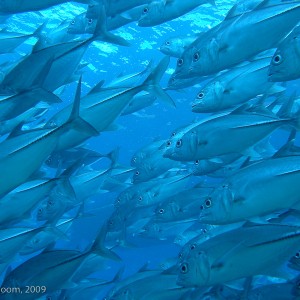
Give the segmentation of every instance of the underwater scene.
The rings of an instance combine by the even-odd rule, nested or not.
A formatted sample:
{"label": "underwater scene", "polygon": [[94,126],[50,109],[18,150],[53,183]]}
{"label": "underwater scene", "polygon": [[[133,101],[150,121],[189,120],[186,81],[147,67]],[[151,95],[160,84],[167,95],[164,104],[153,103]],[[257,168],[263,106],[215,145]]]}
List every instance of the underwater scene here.
{"label": "underwater scene", "polygon": [[300,140],[300,0],[1,0],[0,5],[0,300],[211,300],[216,299],[239,300],[300,300]]}

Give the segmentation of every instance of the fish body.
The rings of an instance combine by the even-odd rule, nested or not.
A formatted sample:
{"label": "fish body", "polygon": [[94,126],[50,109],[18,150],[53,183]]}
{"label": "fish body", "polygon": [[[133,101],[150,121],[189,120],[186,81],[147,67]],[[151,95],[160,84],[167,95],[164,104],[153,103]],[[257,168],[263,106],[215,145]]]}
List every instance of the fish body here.
{"label": "fish body", "polygon": [[[299,199],[299,193],[297,183],[300,177],[300,160],[298,156],[291,156],[271,159],[262,161],[241,169],[231,176],[224,180],[220,186],[213,191],[211,195],[203,202],[202,211],[200,214],[201,221],[216,224],[223,224],[246,220],[252,217],[261,216],[283,209],[287,209],[298,203]],[[210,214],[214,211],[213,216]]]}
{"label": "fish body", "polygon": [[[2,0],[0,6],[0,14],[13,14],[32,11],[36,11],[46,9],[51,7],[57,5],[68,2],[67,0],[46,0],[42,2],[41,2],[37,0],[30,1],[22,0],[12,0],[14,1],[6,0]],[[86,0],[74,0],[74,2],[82,3],[87,4],[91,2],[92,1]]]}
{"label": "fish body", "polygon": [[143,8],[141,17],[138,23],[138,25],[143,27],[152,26],[158,25],[163,23],[177,18],[184,14],[185,14],[199,6],[208,3],[214,4],[214,1],[200,0],[192,0],[184,2],[178,0],[168,1],[160,0],[156,0],[151,2]]}
{"label": "fish body", "polygon": [[[192,105],[192,111],[201,113],[212,112],[226,109],[237,105],[242,104],[258,95],[268,93],[273,85],[272,83],[268,81],[268,71],[271,58],[268,57],[251,62],[243,66],[232,69],[221,75],[216,77],[201,89]],[[283,87],[280,91],[284,91]],[[274,92],[276,91],[274,86]],[[278,93],[280,90],[278,87]]]}
{"label": "fish body", "polygon": [[245,226],[216,236],[191,249],[189,256],[180,264],[177,284],[185,287],[214,285],[241,278],[262,274],[272,274],[273,270],[281,266],[294,251],[294,246],[298,244],[300,236],[299,227],[282,225],[259,225]]}
{"label": "fish body", "polygon": [[202,123],[188,131],[180,138],[176,138],[172,144],[166,150],[164,156],[171,159],[182,161],[193,161],[203,159],[207,159],[226,154],[241,153],[254,144],[255,144],[261,140],[277,128],[290,122],[288,119],[280,119],[275,116],[252,113],[238,114],[233,113],[217,117]]}

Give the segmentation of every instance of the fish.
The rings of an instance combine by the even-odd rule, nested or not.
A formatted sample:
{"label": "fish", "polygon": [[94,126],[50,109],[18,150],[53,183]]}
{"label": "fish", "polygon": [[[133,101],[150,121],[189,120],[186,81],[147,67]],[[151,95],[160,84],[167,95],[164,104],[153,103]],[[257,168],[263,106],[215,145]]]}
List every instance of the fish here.
{"label": "fish", "polygon": [[170,56],[180,58],[183,53],[187,47],[195,41],[198,37],[198,35],[193,35],[189,36],[183,36],[170,38],[165,41],[160,47],[159,50],[163,53]]}
{"label": "fish", "polygon": [[[49,8],[53,6],[68,2],[68,0],[47,0],[42,2],[35,0],[28,2],[29,1],[19,0],[15,0],[11,1],[7,0],[5,0],[1,2],[0,9],[0,14],[13,14],[27,12],[33,11],[37,11]],[[86,4],[94,3],[93,1],[89,0],[73,0],[73,2],[81,3]]]}
{"label": "fish", "polygon": [[[227,178],[213,191],[203,203],[201,207],[200,218],[201,222],[205,222],[215,224],[226,224],[249,219],[252,217],[263,216],[282,209],[287,209],[295,205],[297,208],[298,198],[298,191],[296,190],[298,157],[294,156],[291,157],[282,157],[262,161],[243,168]],[[216,222],[213,221],[214,217]]]}
{"label": "fish", "polygon": [[[220,71],[230,67],[254,56],[260,52],[276,47],[282,38],[298,23],[299,5],[297,1],[277,3],[274,5],[268,5],[268,1],[262,3],[259,7],[254,10],[239,16],[227,20],[215,29],[214,28],[205,35],[199,38],[198,46],[197,47],[197,39],[191,46],[198,49],[189,54],[189,61],[186,63],[183,58],[179,58],[175,72],[172,77],[183,78],[197,76],[206,76]],[[271,34],[275,25],[277,29],[277,35]],[[252,35],[257,43],[249,43]],[[239,36],[238,40],[235,36]]]}
{"label": "fish", "polygon": [[278,269],[294,251],[294,246],[299,243],[299,227],[275,224],[250,224],[216,236],[204,242],[192,249],[188,257],[180,264],[178,275],[177,284],[184,287],[206,286],[210,285],[221,284],[229,281],[254,275],[269,274],[267,275],[275,274]]}
{"label": "fish", "polygon": [[[82,131],[94,135],[98,133],[91,125],[79,117],[80,93],[80,87],[81,81],[79,81],[73,108],[69,119],[62,125],[53,129],[48,130],[39,135],[34,132],[35,137],[31,140],[25,139],[23,134],[16,137],[11,140],[7,139],[8,143],[13,143],[18,146],[15,148],[8,148],[8,153],[3,153],[0,157],[0,167],[3,171],[0,175],[0,195],[4,195],[26,181],[35,171],[37,171],[47,156],[53,152],[62,134],[74,128],[76,132]],[[23,139],[23,145],[17,142]],[[0,144],[3,148],[5,141]],[[25,159],[26,165],[24,162]]]}
{"label": "fish", "polygon": [[230,113],[213,118],[198,125],[191,129],[182,136],[175,139],[166,150],[163,156],[172,159],[182,161],[192,161],[213,158],[221,155],[237,153],[242,153],[247,149],[267,136],[276,129],[284,125],[293,124],[293,118],[279,118],[272,113],[266,112],[247,112],[244,107],[235,110]]}
{"label": "fish", "polygon": [[231,107],[243,104],[255,97],[262,94],[270,95],[283,92],[286,88],[275,85],[268,81],[268,71],[271,58],[269,57],[264,58],[253,61],[248,64],[232,69],[218,76],[214,77],[214,79],[205,85],[197,95],[194,102],[192,104],[192,112],[205,113],[214,112],[227,109]]}
{"label": "fish", "polygon": [[300,77],[299,69],[300,67],[300,45],[299,41],[300,31],[300,26],[296,26],[282,42],[278,45],[277,49],[272,58],[271,63],[269,69],[269,78],[268,76],[270,82],[275,82],[288,81],[296,79]]}
{"label": "fish", "polygon": [[32,37],[37,37],[35,38],[39,39],[41,35],[41,31],[43,27],[44,26],[40,26],[31,34],[23,35],[18,33],[10,32],[5,29],[1,30],[0,33],[0,39],[1,43],[0,48],[0,53],[2,54],[11,52],[16,48],[27,40]]}
{"label": "fish", "polygon": [[212,0],[206,1],[208,0],[191,0],[188,2],[182,2],[177,0],[169,1],[159,0],[161,1],[153,1],[143,7],[140,20],[138,21],[138,25],[144,27],[155,26],[171,20],[175,19],[191,11],[201,5],[208,3],[215,6],[215,2]]}

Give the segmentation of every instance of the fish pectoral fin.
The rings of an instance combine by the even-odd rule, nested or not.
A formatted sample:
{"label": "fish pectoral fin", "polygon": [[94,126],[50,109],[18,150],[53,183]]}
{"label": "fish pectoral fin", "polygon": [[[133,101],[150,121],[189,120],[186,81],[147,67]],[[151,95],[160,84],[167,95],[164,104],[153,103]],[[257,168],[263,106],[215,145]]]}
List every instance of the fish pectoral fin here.
{"label": "fish pectoral fin", "polygon": [[236,203],[240,203],[245,201],[247,199],[245,197],[239,196],[238,197],[234,197],[233,202]]}
{"label": "fish pectoral fin", "polygon": [[295,169],[297,170],[294,170],[283,172],[279,174],[275,175],[275,177],[283,176],[291,174],[296,174],[300,172],[300,169]]}

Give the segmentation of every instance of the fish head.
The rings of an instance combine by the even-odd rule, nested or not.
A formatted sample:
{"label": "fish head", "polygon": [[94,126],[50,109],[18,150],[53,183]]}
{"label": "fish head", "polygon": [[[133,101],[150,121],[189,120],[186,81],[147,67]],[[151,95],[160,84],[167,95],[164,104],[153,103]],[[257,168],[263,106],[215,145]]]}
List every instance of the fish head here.
{"label": "fish head", "polygon": [[205,252],[201,251],[200,247],[195,247],[193,255],[188,256],[184,261],[179,264],[178,271],[177,284],[181,286],[188,287],[192,287],[206,285],[210,278],[210,265],[209,258]]}
{"label": "fish head", "polygon": [[[178,58],[176,68],[171,78],[175,77],[176,79],[183,78],[188,78],[193,77],[189,72],[192,61],[193,53],[197,51],[197,50],[198,49],[193,46],[191,46],[184,51],[180,58]],[[169,80],[169,84],[171,84],[171,83]]]}
{"label": "fish head", "polygon": [[227,184],[223,184],[220,188],[215,189],[203,202],[200,206],[200,210],[199,219],[202,223],[215,224],[221,224],[226,221],[229,217],[230,213],[230,209],[234,201],[234,195],[230,189]]}
{"label": "fish head", "polygon": [[84,33],[85,27],[87,20],[84,13],[79,15],[75,16],[76,17],[71,20],[69,25],[67,31],[69,34],[80,34]]}
{"label": "fish head", "polygon": [[202,47],[196,48],[195,46],[190,53],[190,63],[188,71],[188,76],[203,76],[215,73],[214,67],[215,67],[219,60],[218,55],[218,51],[219,51],[217,43],[214,38],[208,43],[204,42]]}
{"label": "fish head", "polygon": [[173,38],[175,39],[169,39],[167,40],[161,45],[159,50],[163,53],[171,56],[175,54],[180,53],[181,50],[183,46],[182,40],[177,38]]}
{"label": "fish head", "polygon": [[300,271],[300,251],[298,251],[289,261],[289,262],[288,266],[293,269]]}
{"label": "fish head", "polygon": [[172,139],[168,141],[167,140],[165,151],[163,155],[163,157],[178,161],[190,161],[194,160],[194,151],[198,149],[193,148],[196,142],[197,144],[197,136],[195,131],[190,131],[182,135],[178,135]]}
{"label": "fish head", "polygon": [[163,0],[159,0],[157,1],[153,1],[146,5],[142,7],[142,11],[141,16],[138,22],[138,26],[143,27],[154,26],[160,24],[164,19],[165,8],[165,4]]}
{"label": "fish head", "polygon": [[126,218],[124,214],[122,213],[121,209],[116,209],[107,221],[107,231],[110,232],[117,232],[121,230],[125,225]]}
{"label": "fish head", "polygon": [[160,240],[163,239],[163,229],[156,221],[152,220],[150,220],[147,224],[146,223],[140,231],[139,230],[139,235],[144,236],[150,238],[155,238]]}
{"label": "fish head", "polygon": [[192,104],[192,111],[195,112],[204,113],[213,112],[218,110],[221,103],[224,91],[224,88],[221,82],[217,81],[208,84],[200,91],[198,93],[193,103]]}
{"label": "fish head", "polygon": [[137,167],[134,173],[133,172],[132,183],[139,183],[144,182],[151,178],[151,169],[152,171],[151,165],[150,165],[146,163],[145,164],[141,164],[138,168]]}
{"label": "fish head", "polygon": [[[290,44],[285,47],[277,49],[275,53],[272,58],[269,68],[268,73],[268,80],[272,82],[278,82],[290,80],[295,79],[299,76],[299,70],[300,62],[299,64],[300,47],[299,50],[299,54],[296,53],[294,48],[292,44]],[[299,44],[300,46],[300,41]]]}
{"label": "fish head", "polygon": [[170,220],[177,215],[181,208],[179,206],[175,201],[170,201],[166,203],[159,203],[155,210],[155,215],[156,219],[162,221],[166,220]]}
{"label": "fish head", "polygon": [[135,200],[135,206],[138,207],[147,206],[151,204],[152,204],[153,200],[152,200],[155,196],[155,192],[150,189],[151,190],[142,190],[136,195]]}

